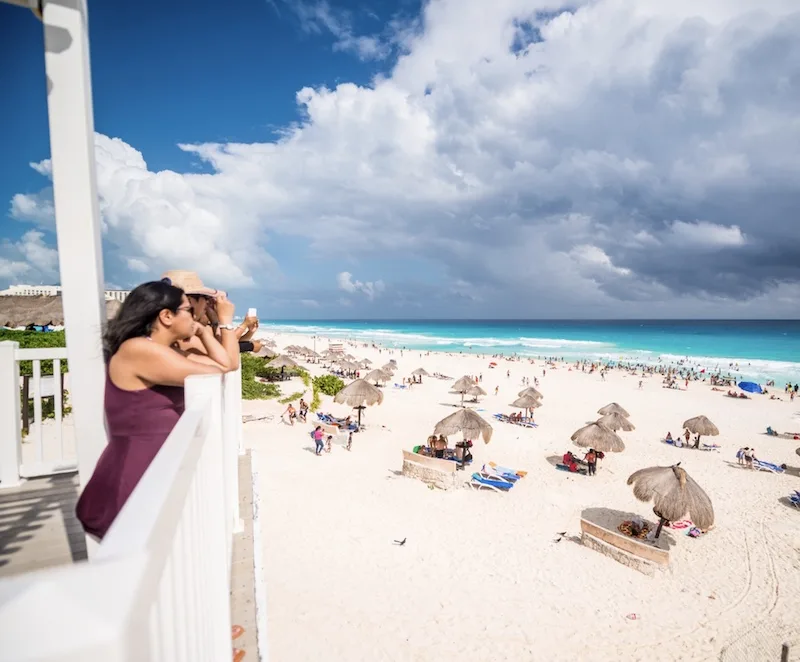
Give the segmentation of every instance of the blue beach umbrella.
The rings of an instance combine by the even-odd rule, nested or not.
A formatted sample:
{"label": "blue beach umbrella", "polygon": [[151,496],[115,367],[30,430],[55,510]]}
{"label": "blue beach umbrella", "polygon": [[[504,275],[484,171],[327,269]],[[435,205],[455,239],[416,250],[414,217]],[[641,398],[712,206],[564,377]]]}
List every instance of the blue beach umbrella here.
{"label": "blue beach umbrella", "polygon": [[752,382],[739,382],[738,387],[744,391],[751,393],[755,393],[762,394],[762,389],[758,383]]}

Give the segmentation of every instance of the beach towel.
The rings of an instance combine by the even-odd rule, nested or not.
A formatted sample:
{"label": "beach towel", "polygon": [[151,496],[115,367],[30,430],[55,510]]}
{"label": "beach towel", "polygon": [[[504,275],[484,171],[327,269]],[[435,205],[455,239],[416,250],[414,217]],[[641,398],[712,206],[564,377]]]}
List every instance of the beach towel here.
{"label": "beach towel", "polygon": [[574,473],[582,475],[586,475],[588,470],[580,468],[575,472],[571,472],[568,466],[560,463],[555,465],[555,469],[569,473]]}

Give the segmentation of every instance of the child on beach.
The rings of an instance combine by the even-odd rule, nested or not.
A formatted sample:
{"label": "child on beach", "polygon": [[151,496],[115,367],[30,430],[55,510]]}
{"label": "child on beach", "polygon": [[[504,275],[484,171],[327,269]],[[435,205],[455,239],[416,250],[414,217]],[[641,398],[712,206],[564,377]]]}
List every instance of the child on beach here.
{"label": "child on beach", "polygon": [[353,436],[353,432],[351,431],[350,430],[346,447],[347,451],[351,451],[352,445]]}
{"label": "child on beach", "polygon": [[325,447],[325,451],[326,453],[330,453],[331,452],[333,436],[332,435],[328,435],[326,441]]}

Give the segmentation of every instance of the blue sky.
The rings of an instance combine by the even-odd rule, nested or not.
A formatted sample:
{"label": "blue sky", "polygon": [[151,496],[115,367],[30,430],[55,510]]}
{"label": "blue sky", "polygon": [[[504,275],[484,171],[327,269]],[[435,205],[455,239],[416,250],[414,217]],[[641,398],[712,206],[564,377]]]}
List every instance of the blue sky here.
{"label": "blue sky", "polygon": [[[800,98],[800,57],[791,34],[800,21],[790,2],[677,3],[670,11],[653,7],[634,17],[617,3],[499,0],[490,7],[481,0],[362,2],[338,0],[247,0],[237,3],[148,1],[132,4],[89,2],[91,48],[106,280],[124,288],[178,267],[197,269],[208,283],[230,290],[240,306],[256,305],[275,317],[546,317],[795,316],[800,301],[797,206],[798,130],[791,120]],[[47,177],[27,165],[49,158],[42,25],[26,10],[0,3],[3,29],[1,83],[7,102],[0,107],[0,205],[0,283],[58,281]]]}

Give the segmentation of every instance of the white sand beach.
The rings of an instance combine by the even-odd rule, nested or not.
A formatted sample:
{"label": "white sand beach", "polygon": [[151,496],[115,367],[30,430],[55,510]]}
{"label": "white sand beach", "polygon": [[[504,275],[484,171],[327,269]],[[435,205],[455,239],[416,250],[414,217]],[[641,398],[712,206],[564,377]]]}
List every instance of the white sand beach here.
{"label": "white sand beach", "polygon": [[[396,382],[418,367],[452,376],[453,380],[426,379],[406,391],[386,385],[384,404],[365,410],[366,431],[356,434],[351,453],[338,445],[318,458],[313,451],[312,422],[290,426],[279,419],[285,407],[274,401],[245,402],[245,412],[274,418],[245,424],[246,444],[255,451],[271,659],[298,662],[457,660],[467,662],[542,660],[779,660],[782,641],[793,643],[791,659],[800,659],[800,513],[787,498],[799,486],[797,441],[766,436],[765,429],[800,430],[800,402],[774,401],[760,395],[740,402],[693,381],[687,391],[662,389],[661,377],[636,377],[612,370],[606,380],[561,365],[542,376],[543,362],[500,362],[497,369],[488,369],[488,357],[380,350],[346,344],[346,350],[379,366],[394,357],[399,365]],[[670,568],[650,577],[580,544],[580,516],[585,509],[607,508],[653,519],[651,505],[637,501],[625,480],[636,469],[678,462],[712,498],[716,517],[714,529],[696,540],[667,527],[662,534],[671,544]],[[490,461],[529,472],[508,494],[462,489],[443,491],[402,475],[402,451],[424,442],[436,422],[453,412],[460,396],[449,394],[451,384],[463,374],[481,374],[488,396],[475,406],[495,429],[491,443],[475,442],[473,470]],[[626,451],[605,456],[594,478],[557,471],[547,458],[578,450],[569,440],[573,431],[598,418],[597,409],[615,400],[628,410],[636,430],[621,434]],[[718,453],[681,449],[660,442],[668,430],[679,435],[683,420],[703,413],[720,428]],[[493,412],[510,412],[523,376],[539,379],[544,405],[536,411],[536,430],[493,421]],[[755,447],[756,457],[790,467],[782,476],[739,467],[734,454],[742,446]],[[309,336],[274,336],[280,349],[291,343],[312,346]],[[322,410],[345,416],[351,411],[324,398]],[[304,390],[299,379],[283,387],[284,394]],[[323,374],[321,366],[311,364],[311,374]],[[317,338],[317,352],[328,345]],[[467,482],[470,469],[457,475]]]}

